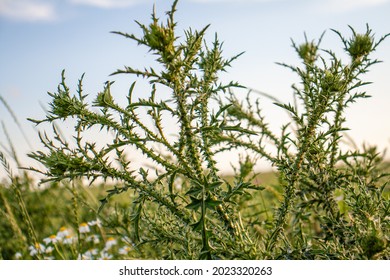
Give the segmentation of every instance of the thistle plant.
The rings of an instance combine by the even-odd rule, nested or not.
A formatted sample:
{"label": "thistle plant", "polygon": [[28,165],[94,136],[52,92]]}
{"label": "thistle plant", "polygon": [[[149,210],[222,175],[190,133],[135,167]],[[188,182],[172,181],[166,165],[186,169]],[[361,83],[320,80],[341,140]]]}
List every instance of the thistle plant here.
{"label": "thistle plant", "polygon": [[[212,111],[212,103],[215,96],[239,85],[233,82],[222,84],[218,78],[219,73],[226,70],[239,55],[229,59],[223,58],[221,44],[216,35],[214,42],[208,46],[203,40],[208,26],[199,31],[186,30],[182,39],[177,36],[174,18],[178,1],[174,1],[165,23],[160,21],[154,11],[149,26],[137,22],[142,31],[142,36],[118,32],[113,32],[146,47],[155,57],[161,71],[152,67],[141,70],[126,66],[112,75],[125,74],[144,78],[150,82],[150,97],[134,101],[132,96],[137,87],[135,82],[131,84],[127,98],[127,105],[123,107],[114,100],[112,92],[112,81],[108,81],[103,89],[89,105],[86,100],[87,95],[83,93],[82,76],[78,84],[77,94],[72,95],[65,81],[65,72],[62,73],[62,81],[56,93],[50,93],[52,100],[48,114],[44,120],[32,120],[35,124],[62,122],[72,119],[76,122],[74,142],[67,141],[53,124],[54,140],[45,134],[39,135],[47,151],[34,152],[30,156],[46,166],[46,171],[34,170],[45,174],[44,183],[85,178],[93,181],[100,179],[116,182],[114,188],[107,190],[107,196],[101,199],[101,210],[111,197],[126,192],[135,191],[131,196],[132,210],[130,216],[132,237],[139,246],[153,242],[164,258],[253,258],[257,255],[254,243],[243,226],[233,198],[247,191],[258,188],[246,182],[227,183],[221,176],[215,158],[218,151],[215,147],[218,139],[225,131],[248,133],[238,126],[227,126],[223,119],[229,105]],[[154,163],[153,167],[134,170],[126,152],[130,146]],[[107,130],[114,136],[102,147],[88,140],[88,134],[94,127]],[[158,92],[161,86],[170,91],[169,97]],[[145,111],[151,122],[147,123],[140,116]],[[182,183],[176,186],[179,179]]]}
{"label": "thistle plant", "polygon": [[[260,100],[254,100],[249,97],[243,103],[233,93],[228,101],[234,105],[228,108],[229,123],[233,124],[239,122],[248,130],[259,131],[258,136],[233,133],[225,135],[223,141],[235,147],[242,147],[251,150],[261,158],[267,159],[278,171],[280,185],[283,189],[283,198],[275,213],[271,227],[264,240],[264,255],[273,258],[370,258],[379,253],[389,257],[388,249],[389,229],[388,219],[389,201],[385,193],[389,178],[383,167],[382,156],[373,147],[362,150],[342,147],[343,133],[349,129],[345,127],[345,111],[348,106],[361,99],[370,97],[359,89],[369,83],[362,80],[361,76],[367,72],[371,66],[380,61],[369,57],[389,34],[376,41],[368,25],[365,34],[359,34],[352,28],[352,37],[346,40],[338,31],[332,30],[339,36],[350,59],[350,63],[343,63],[332,50],[321,50],[319,45],[323,35],[318,42],[307,40],[299,46],[293,41],[293,47],[302,61],[303,68],[281,63],[299,76],[300,85],[293,85],[294,104],[280,102],[274,99],[276,105],[288,113],[291,121],[283,126],[280,137],[271,131],[261,111]],[[269,147],[271,143],[274,148],[274,154]],[[376,249],[367,249],[373,245]]]}
{"label": "thistle plant", "polygon": [[[52,100],[46,116],[43,120],[30,120],[38,125],[44,123],[52,124],[52,136],[45,132],[39,134],[45,150],[31,153],[31,157],[44,165],[45,169],[31,169],[44,175],[42,183],[87,179],[91,185],[101,180],[107,184],[106,196],[100,199],[99,214],[116,197],[126,195],[125,207],[116,210],[109,225],[118,236],[132,241],[139,258],[178,259],[256,259],[271,258],[324,259],[335,258],[340,259],[389,258],[389,197],[385,195],[388,179],[380,154],[373,148],[359,149],[342,149],[341,141],[345,130],[345,108],[358,100],[369,96],[359,89],[367,83],[360,78],[371,66],[379,62],[370,56],[386,36],[376,41],[368,26],[365,34],[358,34],[352,29],[352,38],[346,39],[337,32],[351,61],[345,64],[333,51],[320,49],[321,36],[319,42],[306,40],[301,46],[293,42],[293,47],[303,62],[303,67],[281,64],[297,74],[302,84],[293,86],[295,104],[275,103],[290,115],[291,121],[283,126],[280,135],[271,130],[261,109],[261,100],[248,95],[244,101],[233,92],[240,86],[237,82],[222,83],[218,77],[240,54],[229,59],[223,58],[222,45],[217,36],[210,45],[204,39],[208,26],[198,31],[187,29],[181,37],[177,35],[177,24],[174,18],[178,0],[166,14],[166,21],[160,21],[154,10],[149,25],[136,22],[143,34],[137,35],[120,32],[113,32],[145,47],[156,59],[156,65],[139,70],[128,65],[111,75],[127,74],[133,78],[127,96],[127,104],[121,105],[114,98],[114,81],[107,81],[103,89],[90,102],[83,90],[84,74],[79,80],[76,92],[72,93],[66,82],[64,70],[57,91],[50,94]],[[258,159],[267,159],[277,170],[278,186],[260,186],[256,179],[255,164]],[[221,154],[243,148],[246,153],[239,156],[239,164],[232,179],[222,175],[216,158]],[[133,93],[137,91],[137,77],[149,81],[150,91],[148,97],[134,100]],[[140,154],[151,163],[140,168],[133,168],[136,163],[130,159],[129,152]],[[74,123],[74,136],[69,141],[58,129],[65,123]],[[90,137],[96,130],[107,131],[107,141],[102,145]]]}

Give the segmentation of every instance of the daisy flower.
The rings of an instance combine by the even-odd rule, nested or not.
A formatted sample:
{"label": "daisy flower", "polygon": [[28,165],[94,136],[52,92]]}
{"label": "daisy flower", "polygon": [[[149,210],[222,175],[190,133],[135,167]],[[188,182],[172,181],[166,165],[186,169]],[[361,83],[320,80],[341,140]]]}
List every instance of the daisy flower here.
{"label": "daisy flower", "polygon": [[22,258],[22,254],[19,252],[17,252],[14,256],[15,259],[21,259]]}
{"label": "daisy flower", "polygon": [[108,250],[113,246],[117,244],[117,240],[115,238],[111,237],[109,237],[106,242],[105,245],[105,250]]}
{"label": "daisy flower", "polygon": [[65,237],[63,241],[63,245],[64,244],[70,245],[73,244],[74,240],[75,239],[71,236],[69,235]]}
{"label": "daisy flower", "polygon": [[125,247],[120,248],[118,251],[119,254],[124,255],[129,255],[127,254],[131,251],[131,247],[127,246],[123,246]]}
{"label": "daisy flower", "polygon": [[82,233],[86,233],[90,232],[90,229],[88,224],[86,223],[81,223],[79,226],[79,232]]}
{"label": "daisy flower", "polygon": [[58,242],[58,238],[57,235],[51,235],[48,237],[43,239],[44,242],[47,246],[49,243],[56,244]]}
{"label": "daisy flower", "polygon": [[93,242],[95,244],[99,244],[100,242],[99,236],[97,235],[90,235],[92,236],[88,236],[86,239],[87,242]]}
{"label": "daisy flower", "polygon": [[83,254],[82,255],[82,259],[85,260],[93,260],[95,255],[99,254],[98,253],[98,250],[94,248],[92,249],[90,249]]}
{"label": "daisy flower", "polygon": [[54,249],[52,246],[50,246],[45,249],[45,253],[48,254],[52,253]]}
{"label": "daisy flower", "polygon": [[29,246],[30,255],[33,256],[38,255],[36,254],[40,253],[44,252],[45,248],[45,246],[39,243],[35,243],[34,245]]}
{"label": "daisy flower", "polygon": [[62,239],[68,236],[69,236],[69,232],[67,228],[65,227],[61,227],[57,234],[57,238],[60,239]]}
{"label": "daisy flower", "polygon": [[101,221],[98,219],[94,220],[96,221],[92,221],[88,222],[88,225],[91,226],[95,226],[100,227],[101,225]]}
{"label": "daisy flower", "polygon": [[99,261],[100,260],[108,260],[112,259],[113,256],[109,254],[106,252],[102,251],[100,255]]}

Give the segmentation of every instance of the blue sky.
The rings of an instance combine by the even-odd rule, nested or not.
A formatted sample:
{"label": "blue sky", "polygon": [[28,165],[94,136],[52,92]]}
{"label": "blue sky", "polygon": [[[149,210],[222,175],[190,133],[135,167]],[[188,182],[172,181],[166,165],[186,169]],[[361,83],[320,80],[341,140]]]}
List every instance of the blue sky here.
{"label": "blue sky", "polygon": [[[138,47],[132,42],[109,31],[119,31],[140,34],[134,20],[149,24],[150,13],[155,2],[158,15],[164,16],[164,11],[169,9],[171,1],[162,0],[0,0],[0,92],[18,116],[33,143],[38,141],[36,133],[26,118],[41,118],[44,114],[39,104],[49,102],[47,91],[54,92],[59,82],[61,70],[65,68],[68,84],[74,87],[79,77],[85,72],[85,90],[93,97],[107,80],[116,80],[116,95],[126,94],[128,86],[133,80],[129,77],[109,77],[110,73],[124,65],[141,66],[152,64],[152,59],[143,48]],[[215,31],[224,43],[225,54],[230,57],[245,50],[245,53],[222,78],[228,80],[235,80],[249,87],[264,91],[286,101],[291,100],[291,84],[297,81],[295,76],[274,62],[298,63],[297,57],[291,47],[291,37],[298,43],[303,41],[305,31],[309,39],[316,39],[326,30],[322,46],[342,52],[342,46],[330,28],[336,29],[350,37],[348,25],[352,25],[357,31],[364,32],[367,22],[378,36],[390,33],[390,0],[199,0],[181,0],[176,18],[179,23],[179,31],[190,27],[199,29],[211,22],[208,38],[213,38]],[[350,133],[359,145],[364,141],[384,148],[390,146],[390,82],[390,40],[386,40],[374,55],[385,62],[375,66],[366,78],[375,83],[366,89],[373,97],[348,109],[349,126],[353,129]],[[4,107],[0,103],[0,118],[9,130],[14,143],[22,150],[27,148]],[[280,111],[266,105],[265,111],[276,129],[280,126]],[[0,143],[7,145],[4,133],[0,129]],[[138,96],[144,96],[141,89]]]}

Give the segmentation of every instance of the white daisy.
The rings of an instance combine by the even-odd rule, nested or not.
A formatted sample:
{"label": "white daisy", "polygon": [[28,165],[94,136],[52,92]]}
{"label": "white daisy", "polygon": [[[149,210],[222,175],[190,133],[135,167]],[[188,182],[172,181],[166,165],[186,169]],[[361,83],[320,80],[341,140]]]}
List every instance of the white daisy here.
{"label": "white daisy", "polygon": [[94,259],[94,256],[98,254],[98,250],[96,249],[90,249],[83,254],[83,258],[86,259],[90,260]]}
{"label": "white daisy", "polygon": [[117,244],[117,240],[115,238],[111,237],[109,237],[106,242],[105,245],[105,250],[108,250],[113,246]]}
{"label": "white daisy", "polygon": [[91,226],[96,226],[100,227],[101,225],[101,221],[98,219],[94,220],[96,221],[92,221],[88,222],[88,225]]}
{"label": "white daisy", "polygon": [[68,234],[70,234],[68,229],[65,227],[61,227],[57,234],[57,238],[60,239],[62,239],[68,236],[70,235]]}
{"label": "white daisy", "polygon": [[70,245],[74,243],[74,238],[71,236],[69,235],[65,237],[63,241],[63,245],[64,244]]}
{"label": "white daisy", "polygon": [[43,241],[44,241],[46,245],[51,244],[49,243],[56,244],[58,242],[58,238],[57,235],[51,235],[48,237],[43,239]]}
{"label": "white daisy", "polygon": [[99,244],[100,242],[99,236],[97,235],[91,235],[87,237],[86,240],[88,242],[93,242],[95,244]]}
{"label": "white daisy", "polygon": [[45,253],[48,254],[52,253],[54,249],[52,246],[50,246],[45,249]]}
{"label": "white daisy", "polygon": [[90,229],[88,224],[86,223],[81,223],[79,226],[79,232],[82,233],[86,233],[90,232]]}
{"label": "white daisy", "polygon": [[100,255],[99,261],[100,260],[108,260],[112,259],[113,256],[104,251],[102,251]]}
{"label": "white daisy", "polygon": [[39,243],[35,243],[34,245],[29,246],[30,255],[33,256],[38,255],[36,254],[41,253],[45,251],[45,246]]}
{"label": "white daisy", "polygon": [[19,252],[17,252],[14,257],[16,259],[21,259],[22,258],[22,254]]}
{"label": "white daisy", "polygon": [[120,248],[118,251],[119,254],[124,255],[129,255],[127,254],[131,251],[131,247],[127,246],[123,246],[125,247]]}

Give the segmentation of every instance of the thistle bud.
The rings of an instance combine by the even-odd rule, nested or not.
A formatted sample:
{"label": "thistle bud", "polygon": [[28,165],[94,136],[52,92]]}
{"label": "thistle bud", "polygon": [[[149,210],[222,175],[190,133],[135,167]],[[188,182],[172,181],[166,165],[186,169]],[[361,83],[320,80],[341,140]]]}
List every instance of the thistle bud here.
{"label": "thistle bud", "polygon": [[373,38],[367,33],[365,34],[356,34],[349,42],[348,46],[347,51],[352,59],[352,61],[356,63],[360,63],[363,57],[368,55],[372,50],[373,46]]}
{"label": "thistle bud", "polygon": [[305,63],[305,64],[312,65],[313,65],[317,58],[317,54],[318,46],[313,42],[307,42],[300,45],[299,44],[298,51],[298,55],[302,58]]}

